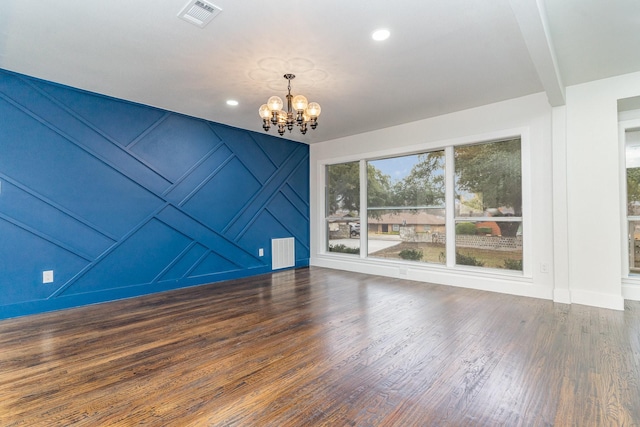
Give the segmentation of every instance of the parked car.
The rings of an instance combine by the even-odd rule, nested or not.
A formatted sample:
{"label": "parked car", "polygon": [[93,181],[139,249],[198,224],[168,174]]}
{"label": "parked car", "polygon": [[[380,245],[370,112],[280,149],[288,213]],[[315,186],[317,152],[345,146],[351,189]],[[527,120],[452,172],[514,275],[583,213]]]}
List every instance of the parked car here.
{"label": "parked car", "polygon": [[359,236],[360,234],[360,223],[350,223],[350,233],[351,237]]}

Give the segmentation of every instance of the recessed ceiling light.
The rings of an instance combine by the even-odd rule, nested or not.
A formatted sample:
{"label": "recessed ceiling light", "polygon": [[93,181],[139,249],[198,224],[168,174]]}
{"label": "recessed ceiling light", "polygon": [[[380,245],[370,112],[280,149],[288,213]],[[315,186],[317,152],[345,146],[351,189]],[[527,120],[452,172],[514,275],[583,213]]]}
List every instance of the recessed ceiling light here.
{"label": "recessed ceiling light", "polygon": [[372,34],[372,38],[377,41],[382,41],[387,39],[390,35],[390,31],[386,29],[380,29],[376,31]]}
{"label": "recessed ceiling light", "polygon": [[230,99],[230,100],[225,101],[227,102],[225,103],[230,106],[237,106],[239,104],[238,101]]}

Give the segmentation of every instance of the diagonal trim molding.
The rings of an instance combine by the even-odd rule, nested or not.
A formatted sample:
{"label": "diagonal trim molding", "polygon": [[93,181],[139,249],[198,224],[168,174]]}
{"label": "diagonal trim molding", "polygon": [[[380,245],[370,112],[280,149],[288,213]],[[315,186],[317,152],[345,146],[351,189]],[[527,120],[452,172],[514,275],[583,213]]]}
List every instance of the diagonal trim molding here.
{"label": "diagonal trim molding", "polygon": [[[0,318],[18,316],[271,272],[271,239],[295,237],[296,267],[309,264],[309,147],[304,144],[256,133],[51,83],[0,69],[0,138],[3,142],[3,154],[0,158],[0,178],[3,182],[0,207],[0,231],[4,239],[0,249],[0,268],[4,273],[0,280]],[[41,278],[43,270],[54,270],[55,282],[43,285]]]}

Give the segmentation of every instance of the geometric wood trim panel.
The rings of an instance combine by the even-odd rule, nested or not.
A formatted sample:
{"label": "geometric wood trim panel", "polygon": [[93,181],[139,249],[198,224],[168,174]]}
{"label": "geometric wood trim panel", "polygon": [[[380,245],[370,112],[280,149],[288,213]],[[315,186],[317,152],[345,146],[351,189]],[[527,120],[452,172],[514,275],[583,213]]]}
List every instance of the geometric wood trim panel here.
{"label": "geometric wood trim panel", "polygon": [[[309,265],[309,148],[303,144],[55,84],[0,69],[0,272],[0,318],[5,318],[121,298],[269,272],[271,268],[271,239],[295,238],[295,266]],[[42,284],[42,271],[54,270],[54,282]]]}

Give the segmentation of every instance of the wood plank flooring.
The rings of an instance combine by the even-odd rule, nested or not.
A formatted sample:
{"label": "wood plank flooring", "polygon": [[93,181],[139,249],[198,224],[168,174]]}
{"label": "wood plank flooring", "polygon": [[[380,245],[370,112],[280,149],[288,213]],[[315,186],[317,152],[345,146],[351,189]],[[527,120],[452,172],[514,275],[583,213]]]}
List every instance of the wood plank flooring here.
{"label": "wood plank flooring", "polygon": [[58,312],[0,321],[0,426],[499,426],[640,426],[640,302],[627,302],[624,312],[511,296],[312,267]]}

